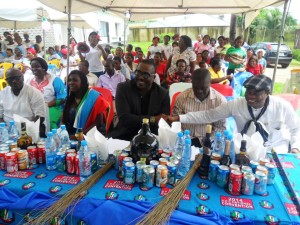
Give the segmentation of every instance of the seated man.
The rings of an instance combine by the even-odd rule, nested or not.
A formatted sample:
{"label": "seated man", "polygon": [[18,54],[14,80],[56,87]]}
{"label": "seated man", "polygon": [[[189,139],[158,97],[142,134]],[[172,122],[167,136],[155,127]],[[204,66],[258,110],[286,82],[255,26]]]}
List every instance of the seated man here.
{"label": "seated man", "polygon": [[152,60],[144,60],[139,64],[135,73],[135,79],[118,84],[115,101],[117,113],[119,118],[119,122],[115,130],[113,130],[108,136],[125,140],[130,140],[137,134],[141,127],[143,118],[150,118],[150,128],[152,133],[157,134],[158,130],[158,122],[162,116],[162,114],[169,114],[170,110],[170,99],[167,90],[154,83],[155,73],[155,67]]}
{"label": "seated man", "polygon": [[89,62],[85,60],[84,60],[79,63],[79,70],[84,73],[84,74],[87,78],[88,79],[89,87],[92,87],[97,85],[98,81],[98,77],[94,74],[90,72],[89,71]]}
{"label": "seated man", "polygon": [[[172,114],[177,115],[185,114],[189,112],[204,111],[215,108],[222,104],[226,102],[226,98],[209,86],[211,81],[209,71],[206,69],[198,69],[193,72],[192,77],[192,88],[187,89],[178,96],[175,103]],[[188,129],[191,131],[192,145],[199,147],[201,146],[200,141],[205,135],[206,124],[188,124],[182,123],[182,130]],[[222,131],[226,129],[226,123],[225,119],[214,122],[212,125],[214,131]]]}
{"label": "seated man", "polygon": [[111,91],[113,97],[115,97],[116,93],[117,85],[122,82],[125,82],[125,76],[122,74],[115,71],[114,66],[114,61],[111,59],[107,59],[104,64],[105,70],[105,74],[99,77],[99,78],[97,86],[105,88]]}
{"label": "seated man", "polygon": [[[212,123],[230,116],[233,116],[236,121],[238,132],[250,135],[257,131],[259,132],[264,140],[265,144],[268,149],[275,148],[278,152],[283,153],[289,151],[289,144],[291,147],[291,152],[296,153],[300,153],[300,143],[299,139],[300,135],[300,120],[289,103],[283,99],[270,95],[272,83],[271,79],[263,75],[258,76],[252,76],[245,81],[244,86],[246,89],[245,98],[239,98],[221,105],[217,108],[206,111],[194,112],[190,112],[186,114],[172,117],[168,117],[168,122],[179,121],[183,123],[197,124]],[[285,137],[288,135],[290,136],[289,138]]]}
{"label": "seated man", "polygon": [[45,106],[44,99],[41,93],[37,89],[26,84],[24,84],[24,78],[20,70],[16,69],[8,69],[6,80],[10,86],[5,87],[0,93],[0,122],[4,122],[9,123],[10,120],[13,120],[13,114],[16,114],[25,118],[31,121],[37,121],[40,117],[40,134],[43,138],[45,135],[45,128],[43,124],[45,116]]}

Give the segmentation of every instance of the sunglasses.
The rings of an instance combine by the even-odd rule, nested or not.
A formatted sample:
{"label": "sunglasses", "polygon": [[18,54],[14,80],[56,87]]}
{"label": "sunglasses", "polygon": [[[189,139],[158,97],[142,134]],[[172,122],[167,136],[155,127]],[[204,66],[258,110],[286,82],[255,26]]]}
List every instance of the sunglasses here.
{"label": "sunglasses", "polygon": [[136,69],[135,74],[137,77],[142,76],[147,79],[154,75],[155,74],[151,74],[147,72],[143,72],[139,70],[137,70]]}

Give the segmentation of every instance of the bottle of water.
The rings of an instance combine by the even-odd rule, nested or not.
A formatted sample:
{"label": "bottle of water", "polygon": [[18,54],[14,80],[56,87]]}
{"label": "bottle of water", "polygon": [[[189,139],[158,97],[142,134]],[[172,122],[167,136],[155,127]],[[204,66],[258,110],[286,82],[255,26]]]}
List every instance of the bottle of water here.
{"label": "bottle of water", "polygon": [[181,156],[182,154],[183,149],[184,145],[184,139],[183,134],[181,131],[179,132],[178,133],[176,141],[174,148],[174,154]]}
{"label": "bottle of water", "polygon": [[14,121],[12,121],[14,120],[10,121],[10,125],[8,129],[9,139],[10,140],[15,141],[13,142],[17,142],[19,135],[19,133]]}
{"label": "bottle of water", "polygon": [[47,134],[47,138],[45,143],[46,153],[46,169],[49,170],[55,170],[56,168],[56,144],[53,137],[53,133],[52,132],[48,132]]}
{"label": "bottle of water", "polygon": [[191,151],[191,139],[185,139],[185,143],[180,164],[178,169],[178,173],[179,177],[183,177],[187,174],[190,169],[190,165]]}
{"label": "bottle of water", "polygon": [[226,140],[227,140],[228,136],[230,133],[228,130],[224,130],[223,132],[223,136],[224,144]]}
{"label": "bottle of water", "polygon": [[9,140],[9,136],[8,131],[6,127],[6,125],[3,121],[1,124],[0,122],[0,137],[1,143],[4,143]]}
{"label": "bottle of water", "polygon": [[81,146],[79,152],[78,150],[79,160],[79,166],[80,176],[80,180],[83,181],[88,177],[90,176],[92,172],[91,171],[91,160],[90,153],[88,149],[87,143],[84,139],[82,142],[81,140]]}
{"label": "bottle of water", "polygon": [[190,134],[190,130],[184,130],[184,139],[191,139]]}
{"label": "bottle of water", "polygon": [[61,131],[59,135],[61,143],[61,146],[68,145],[70,144],[70,141],[68,131],[66,129],[65,125],[61,125]]}
{"label": "bottle of water", "polygon": [[213,149],[212,153],[216,153],[220,154],[221,158],[223,156],[224,152],[224,141],[222,137],[222,134],[220,132],[216,132],[215,137],[214,143],[213,145]]}
{"label": "bottle of water", "polygon": [[60,147],[61,147],[61,143],[60,138],[57,132],[57,129],[52,129],[53,137],[54,140],[56,145],[56,151],[57,153]]}
{"label": "bottle of water", "polygon": [[230,157],[233,164],[234,164],[236,160],[235,159],[235,152],[233,138],[232,134],[230,134],[226,137],[228,138],[226,139],[231,141],[230,148]]}

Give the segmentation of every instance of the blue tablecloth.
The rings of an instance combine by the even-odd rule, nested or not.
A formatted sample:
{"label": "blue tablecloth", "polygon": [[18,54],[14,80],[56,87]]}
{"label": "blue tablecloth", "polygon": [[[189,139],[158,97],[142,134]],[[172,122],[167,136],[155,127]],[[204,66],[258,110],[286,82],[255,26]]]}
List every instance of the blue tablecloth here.
{"label": "blue tablecloth", "polygon": [[[300,224],[300,218],[296,213],[295,208],[285,185],[284,181],[277,173],[275,185],[268,186],[268,196],[262,196],[257,195],[249,196],[232,196],[228,194],[214,183],[207,180],[203,180],[196,174],[189,185],[183,200],[180,201],[178,208],[173,214],[169,224],[231,224],[235,223],[246,224],[279,224]],[[81,219],[88,224],[104,224],[113,225],[134,224],[158,202],[162,200],[164,195],[170,190],[171,186],[167,188],[163,189],[155,187],[148,191],[142,190],[137,183],[133,186],[125,185],[116,178],[116,170],[112,169],[99,181],[90,189],[85,198],[78,203],[68,219],[75,224]],[[43,165],[33,170],[28,170],[17,175],[21,178],[8,177],[4,171],[0,171],[0,209],[8,209],[15,214],[4,215],[5,210],[0,213],[0,219],[4,222],[9,222],[10,216],[16,220],[9,224],[24,224],[19,222],[29,212],[33,217],[40,209],[50,205],[74,186],[78,179],[76,176],[67,176],[67,174],[55,171],[46,171]],[[300,160],[296,156],[287,154],[279,156],[298,194],[300,190],[299,174]],[[70,182],[75,184],[67,184],[64,182]]]}

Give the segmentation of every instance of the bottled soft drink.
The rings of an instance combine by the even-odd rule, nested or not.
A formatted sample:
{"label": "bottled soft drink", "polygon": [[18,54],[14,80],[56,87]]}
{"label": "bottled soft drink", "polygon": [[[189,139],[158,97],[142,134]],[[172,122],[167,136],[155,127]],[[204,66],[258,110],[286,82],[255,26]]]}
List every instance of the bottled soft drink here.
{"label": "bottled soft drink", "polygon": [[213,143],[211,139],[212,125],[207,125],[206,128],[206,134],[202,141],[203,147],[203,155],[202,159],[200,163],[200,167],[198,169],[199,174],[201,178],[207,179],[208,175],[210,162],[211,158],[211,151]]}
{"label": "bottled soft drink", "polygon": [[180,164],[178,170],[178,174],[180,177],[184,177],[188,172],[190,168],[191,149],[191,139],[185,139],[185,143]]}
{"label": "bottled soft drink", "polygon": [[241,142],[240,153],[236,155],[236,164],[242,166],[249,166],[250,162],[249,155],[248,157],[247,151],[247,147],[246,149],[247,142],[246,140],[242,140]]}
{"label": "bottled soft drink", "polygon": [[190,130],[184,130],[184,139],[191,139],[190,134]]}
{"label": "bottled soft drink", "polygon": [[87,143],[84,139],[82,142],[81,140],[81,146],[78,152],[79,158],[79,164],[80,180],[83,181],[88,177],[90,176],[92,172],[91,171],[91,158],[90,153],[88,149]]}
{"label": "bottled soft drink", "polygon": [[220,132],[216,132],[215,137],[215,139],[213,145],[213,149],[212,153],[217,153],[221,155],[219,156],[222,156],[224,152],[224,141],[222,137],[222,134]]}
{"label": "bottled soft drink", "polygon": [[179,132],[178,133],[176,141],[174,148],[174,153],[180,155],[181,157],[184,146],[184,139],[183,134],[181,131]]}
{"label": "bottled soft drink", "polygon": [[1,124],[0,122],[0,139],[2,143],[5,143],[9,138],[8,129],[7,131],[6,125],[3,121]]}
{"label": "bottled soft drink", "polygon": [[12,121],[14,120],[10,121],[10,125],[8,129],[9,139],[10,140],[15,141],[13,142],[17,142],[19,135],[19,133],[14,121]]}
{"label": "bottled soft drink", "polygon": [[61,143],[60,138],[57,132],[57,129],[52,129],[53,137],[54,140],[56,145],[56,151],[58,151],[61,146]]}
{"label": "bottled soft drink", "polygon": [[48,132],[47,134],[47,138],[45,143],[46,153],[46,169],[49,170],[55,170],[56,168],[56,144],[53,137],[53,133],[52,132]]}
{"label": "bottled soft drink", "polygon": [[66,129],[65,125],[61,125],[60,129],[61,127],[61,130],[59,136],[60,138],[61,146],[65,145],[70,144],[69,135],[67,130]]}
{"label": "bottled soft drink", "polygon": [[232,134],[228,134],[227,139],[228,141],[229,139],[231,143],[230,146],[230,155],[231,161],[234,165],[235,163],[235,152],[233,138]]}

